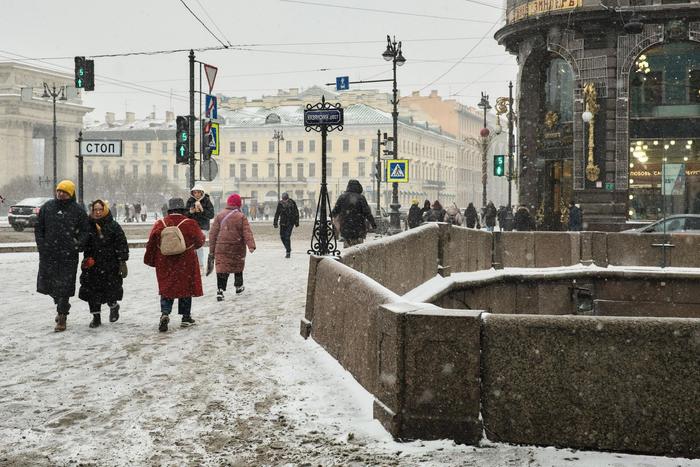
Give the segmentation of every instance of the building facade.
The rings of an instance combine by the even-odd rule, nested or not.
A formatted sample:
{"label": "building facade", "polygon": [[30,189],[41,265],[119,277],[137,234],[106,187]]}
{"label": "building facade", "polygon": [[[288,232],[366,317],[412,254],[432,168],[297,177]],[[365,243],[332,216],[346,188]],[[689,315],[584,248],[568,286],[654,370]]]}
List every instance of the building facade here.
{"label": "building facade", "polygon": [[56,101],[56,162],[57,180],[76,176],[77,137],[83,126],[83,116],[93,109],[82,105],[80,97],[73,87],[73,77],[67,74],[59,73],[28,65],[11,62],[0,63],[0,188],[16,177],[28,176],[46,186],[47,192],[53,191],[53,100],[49,98],[42,97],[45,83],[50,87],[59,89],[65,86],[65,99],[58,97]]}
{"label": "building facade", "polygon": [[518,58],[519,70],[517,105],[518,113],[519,192],[521,201],[536,207],[542,228],[557,230],[562,228],[568,216],[567,204],[572,200],[582,205],[588,229],[620,230],[630,221],[652,220],[674,213],[700,212],[700,32],[700,2],[688,0],[624,0],[602,3],[597,0],[507,0],[507,24],[495,34],[496,39]]}

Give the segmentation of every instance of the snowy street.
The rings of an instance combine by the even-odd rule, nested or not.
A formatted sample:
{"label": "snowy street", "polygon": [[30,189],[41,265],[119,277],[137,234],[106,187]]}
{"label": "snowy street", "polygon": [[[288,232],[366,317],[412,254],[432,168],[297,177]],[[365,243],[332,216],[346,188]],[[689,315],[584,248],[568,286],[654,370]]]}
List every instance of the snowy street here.
{"label": "snowy street", "polygon": [[372,416],[372,397],[318,345],[299,336],[299,320],[303,317],[308,263],[308,238],[294,235],[292,258],[286,261],[280,241],[261,240],[255,253],[247,257],[244,294],[236,296],[231,286],[223,303],[215,301],[215,274],[204,279],[205,296],[193,300],[194,327],[182,328],[174,310],[167,334],[157,330],[160,311],[154,270],[142,264],[144,250],[132,250],[120,321],[111,324],[103,307],[103,326],[90,330],[88,305],[73,296],[67,332],[53,332],[55,309],[50,297],[35,293],[38,253],[0,254],[0,268],[6,281],[1,300],[3,325],[0,329],[0,465],[18,466],[95,465],[309,465],[612,466],[700,466],[700,461],[680,459],[489,444],[479,448],[455,445],[450,441],[396,443]]}

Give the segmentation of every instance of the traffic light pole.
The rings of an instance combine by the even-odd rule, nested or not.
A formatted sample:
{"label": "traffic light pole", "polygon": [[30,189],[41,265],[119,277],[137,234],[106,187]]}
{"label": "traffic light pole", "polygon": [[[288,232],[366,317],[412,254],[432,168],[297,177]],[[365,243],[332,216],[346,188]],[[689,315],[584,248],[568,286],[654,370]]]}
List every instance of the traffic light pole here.
{"label": "traffic light pole", "polygon": [[194,97],[195,91],[195,76],[194,71],[195,55],[193,50],[191,48],[189,56],[189,75],[190,87],[189,98],[190,102],[189,123],[189,132],[190,136],[189,145],[190,149],[189,162],[190,175],[189,180],[189,188],[192,189],[195,183],[195,137],[194,139],[195,105]]}
{"label": "traffic light pole", "polygon": [[509,84],[509,99],[508,128],[508,170],[507,174],[508,188],[508,201],[505,218],[506,230],[511,231],[513,228],[512,196],[513,163],[514,151],[513,117],[513,86],[512,81]]}
{"label": "traffic light pole", "polygon": [[381,191],[382,170],[381,155],[381,130],[377,129],[377,151],[376,174],[377,183],[376,204],[376,212],[378,217],[381,218],[381,209],[380,205]]}

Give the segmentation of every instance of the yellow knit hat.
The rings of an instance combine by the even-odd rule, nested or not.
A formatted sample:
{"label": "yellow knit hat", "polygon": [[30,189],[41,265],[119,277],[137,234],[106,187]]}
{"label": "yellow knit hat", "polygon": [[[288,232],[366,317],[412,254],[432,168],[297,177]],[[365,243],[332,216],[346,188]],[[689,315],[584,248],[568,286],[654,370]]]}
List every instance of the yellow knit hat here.
{"label": "yellow knit hat", "polygon": [[76,196],[75,195],[75,185],[72,181],[68,180],[63,180],[56,186],[56,190],[58,190],[63,191],[67,193],[72,197]]}

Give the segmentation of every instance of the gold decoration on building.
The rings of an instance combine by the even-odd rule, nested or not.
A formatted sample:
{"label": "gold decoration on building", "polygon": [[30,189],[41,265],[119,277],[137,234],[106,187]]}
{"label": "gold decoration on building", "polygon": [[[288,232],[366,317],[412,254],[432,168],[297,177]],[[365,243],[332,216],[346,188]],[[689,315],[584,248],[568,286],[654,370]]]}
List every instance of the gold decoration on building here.
{"label": "gold decoration on building", "polygon": [[545,203],[544,198],[543,198],[540,205],[535,217],[536,225],[540,226],[544,225],[545,213]]}
{"label": "gold decoration on building", "polygon": [[549,111],[545,116],[545,120],[544,121],[546,128],[550,130],[552,129],[558,124],[559,120],[559,115],[558,113],[553,111]]}
{"label": "gold decoration on building", "polygon": [[508,109],[509,99],[508,97],[498,97],[496,100],[495,108],[497,119],[497,128],[500,130],[501,127],[500,116],[508,113]]}
{"label": "gold decoration on building", "polygon": [[589,112],[591,114],[590,119],[588,122],[589,127],[588,150],[588,156],[586,170],[587,179],[592,182],[597,181],[600,175],[600,168],[594,163],[595,131],[595,116],[599,108],[597,101],[597,94],[594,83],[586,83],[583,88],[583,95],[585,106],[585,112]]}
{"label": "gold decoration on building", "polygon": [[568,226],[569,217],[569,213],[568,202],[564,200],[564,197],[561,197],[560,200],[560,221],[563,226]]}

